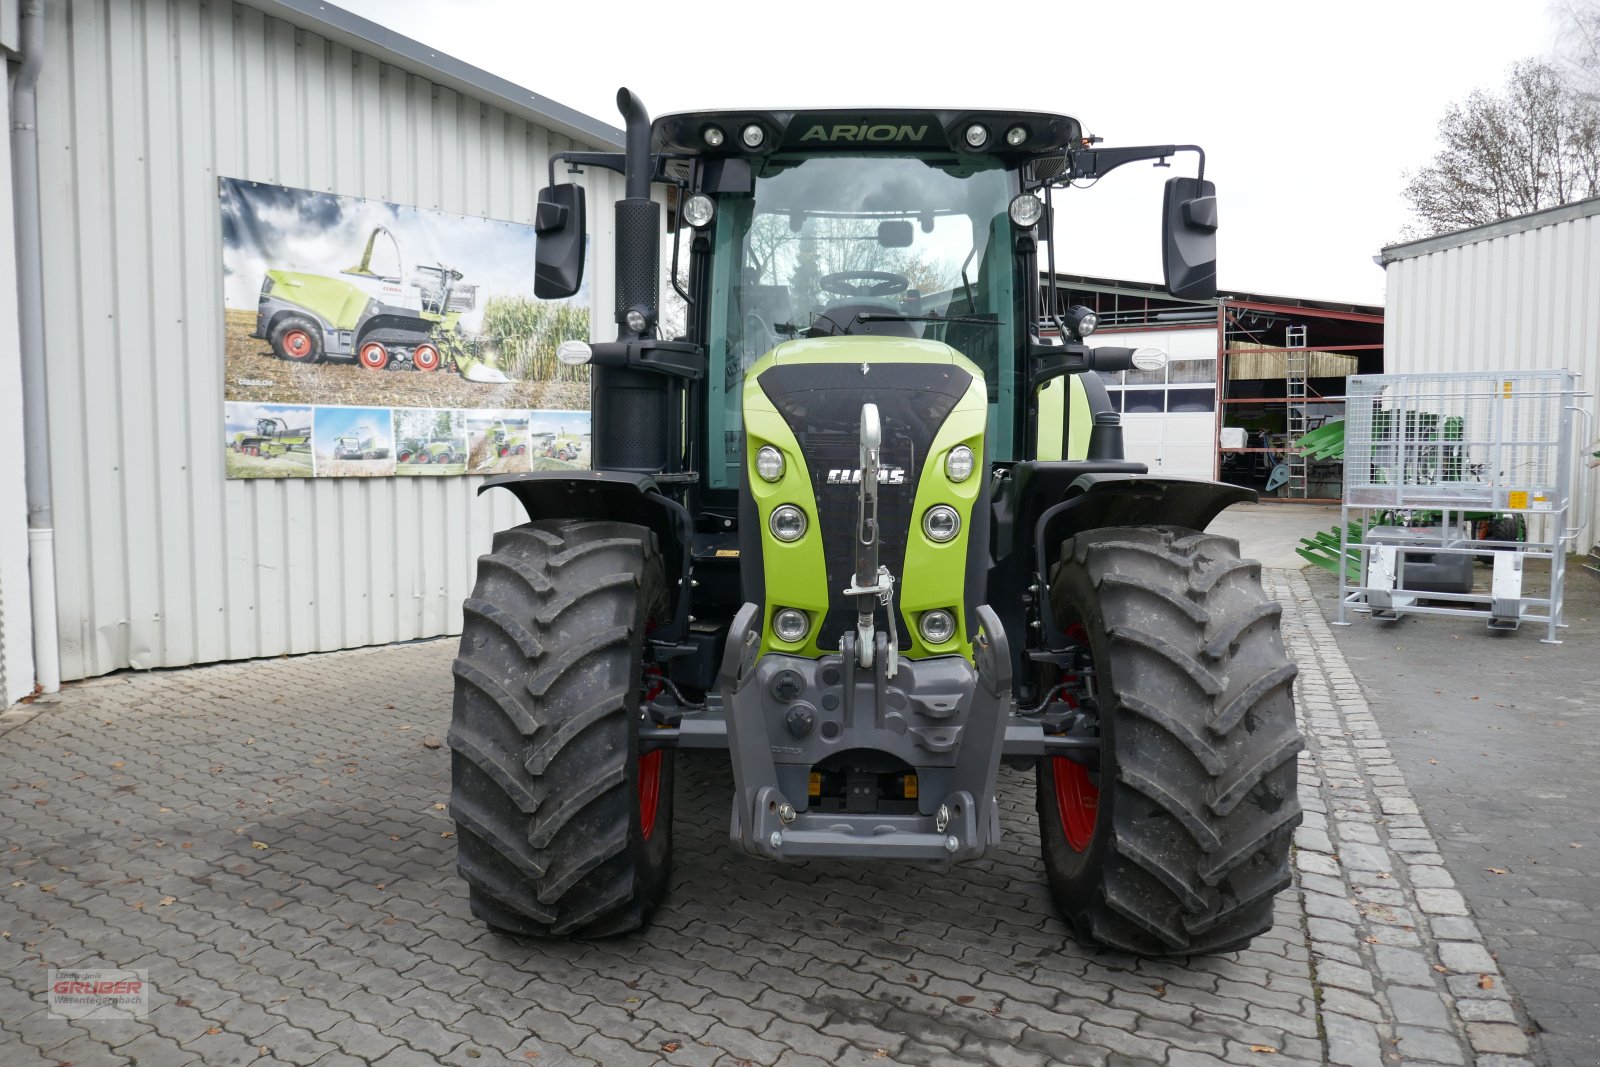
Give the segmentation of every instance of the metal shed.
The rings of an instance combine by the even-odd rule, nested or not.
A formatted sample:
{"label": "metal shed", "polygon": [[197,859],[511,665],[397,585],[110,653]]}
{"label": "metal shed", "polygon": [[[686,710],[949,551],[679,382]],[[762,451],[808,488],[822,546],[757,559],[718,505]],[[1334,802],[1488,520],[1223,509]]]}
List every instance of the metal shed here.
{"label": "metal shed", "polygon": [[[1384,337],[1388,371],[1397,373],[1567,369],[1579,374],[1580,389],[1593,393],[1600,384],[1600,197],[1383,249],[1382,258],[1388,277]],[[1574,548],[1582,553],[1595,546],[1600,505],[1593,492],[1594,472],[1587,464],[1587,446],[1600,431],[1580,423],[1574,469],[1573,500],[1587,500],[1586,512],[1574,521],[1588,523]]]}
{"label": "metal shed", "polygon": [[[552,151],[620,147],[621,131],[322,2],[310,0],[46,0],[37,123],[50,485],[52,489],[59,676],[67,681],[125,668],[165,667],[401,641],[456,632],[476,556],[487,548],[493,530],[521,520],[521,509],[508,494],[475,495],[482,478],[225,481],[218,411],[223,393],[219,175],[530,224]],[[2,706],[32,688],[32,664],[14,653],[27,628],[27,570],[16,565],[23,510],[16,471],[0,462],[0,610],[11,647]],[[8,424],[21,360],[11,322],[13,244],[8,210],[0,233],[0,429],[0,452],[20,447],[19,430]],[[610,257],[596,257],[590,285],[591,321],[600,329],[612,318]],[[584,178],[592,202],[612,201],[614,175],[591,169]],[[3,0],[2,42],[15,49],[18,4]],[[609,244],[611,220],[601,211],[592,223],[594,246]]]}

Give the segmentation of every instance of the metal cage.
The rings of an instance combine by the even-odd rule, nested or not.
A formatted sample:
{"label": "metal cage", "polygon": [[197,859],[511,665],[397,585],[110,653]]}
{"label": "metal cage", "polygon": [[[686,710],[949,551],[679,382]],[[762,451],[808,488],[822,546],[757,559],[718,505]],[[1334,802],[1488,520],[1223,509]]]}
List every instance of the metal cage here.
{"label": "metal cage", "polygon": [[[1590,417],[1571,371],[1549,370],[1512,372],[1361,375],[1347,379],[1343,520],[1346,566],[1341,575],[1340,624],[1348,607],[1390,620],[1407,613],[1486,615],[1492,629],[1515,629],[1523,620],[1547,622],[1547,641],[1554,642],[1560,622],[1566,550],[1580,531],[1570,525],[1576,416]],[[1523,596],[1523,564],[1530,559],[1549,560],[1550,588],[1547,596]],[[1473,560],[1491,559],[1493,570],[1489,591],[1477,588]],[[1483,527],[1503,518],[1521,536],[1486,536]]]}

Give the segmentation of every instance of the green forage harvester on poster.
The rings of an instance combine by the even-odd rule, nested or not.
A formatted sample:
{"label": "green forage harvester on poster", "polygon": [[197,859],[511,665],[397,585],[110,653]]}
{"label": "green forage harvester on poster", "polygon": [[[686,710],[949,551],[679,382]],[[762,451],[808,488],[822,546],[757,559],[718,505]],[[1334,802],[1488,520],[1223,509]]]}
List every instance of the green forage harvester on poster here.
{"label": "green forage harvester on poster", "polygon": [[[506,473],[540,468],[541,461],[584,466],[581,436],[586,435],[590,368],[559,363],[554,352],[562,340],[590,338],[589,295],[586,288],[563,300],[540,300],[533,295],[535,238],[533,226],[223,177],[219,189],[223,242],[226,467],[228,478],[363,477],[421,474]],[[584,432],[545,450],[528,429],[534,413],[557,413]]]}

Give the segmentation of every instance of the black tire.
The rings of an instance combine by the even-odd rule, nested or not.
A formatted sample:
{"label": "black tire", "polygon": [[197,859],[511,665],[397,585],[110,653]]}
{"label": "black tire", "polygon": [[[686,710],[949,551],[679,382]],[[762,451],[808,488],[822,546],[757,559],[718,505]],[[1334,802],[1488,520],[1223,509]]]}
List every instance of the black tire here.
{"label": "black tire", "polygon": [[[451,812],[458,829],[458,869],[469,885],[471,911],[501,933],[536,936],[609,936],[645,927],[666,892],[671,856],[673,752],[640,761],[637,728],[641,690],[643,634],[652,620],[664,618],[667,602],[661,564],[648,529],[620,523],[561,520],[528,523],[496,535],[492,552],[480,558],[476,586],[464,607],[464,626],[455,674]],[[649,834],[641,816],[641,766],[659,789]]]}
{"label": "black tire", "polygon": [[302,363],[314,363],[322,361],[324,353],[321,329],[308,317],[301,315],[286,315],[273,325],[270,336],[270,342],[275,354],[288,361]]}
{"label": "black tire", "polygon": [[[1291,686],[1298,670],[1283,651],[1279,607],[1261,590],[1259,563],[1239,559],[1237,541],[1174,527],[1102,528],[1065,541],[1051,581],[1053,606],[1061,626],[1081,625],[1090,643],[1100,704],[1101,764],[1087,776],[1098,788],[1098,809],[1082,850],[1069,845],[1066,811],[1071,810],[1071,768],[1041,759],[1036,784],[1044,865],[1055,901],[1081,939],[1145,956],[1178,956],[1239,950],[1272,925],[1273,896],[1290,884],[1289,853],[1293,830],[1300,822],[1296,754],[1305,746],[1295,721]],[[1058,769],[1070,799],[1056,797]]]}

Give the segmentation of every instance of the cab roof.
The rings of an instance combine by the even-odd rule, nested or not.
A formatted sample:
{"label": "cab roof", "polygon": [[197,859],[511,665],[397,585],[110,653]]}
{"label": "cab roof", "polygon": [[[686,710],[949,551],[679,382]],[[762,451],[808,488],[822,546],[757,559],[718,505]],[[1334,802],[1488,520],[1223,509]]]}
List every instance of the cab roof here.
{"label": "cab roof", "polygon": [[[685,112],[659,116],[652,125],[652,148],[654,152],[714,157],[760,157],[778,153],[811,152],[829,154],[879,151],[896,154],[953,154],[1025,158],[1056,150],[1072,150],[1082,146],[1082,125],[1070,116],[1023,111],[868,108],[864,109],[749,110]],[[760,130],[759,140],[752,146],[746,139],[747,128]],[[982,127],[982,139],[967,136],[972,127]]]}

